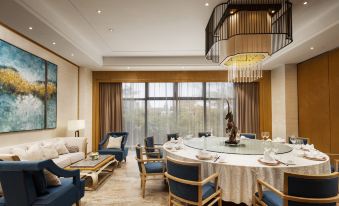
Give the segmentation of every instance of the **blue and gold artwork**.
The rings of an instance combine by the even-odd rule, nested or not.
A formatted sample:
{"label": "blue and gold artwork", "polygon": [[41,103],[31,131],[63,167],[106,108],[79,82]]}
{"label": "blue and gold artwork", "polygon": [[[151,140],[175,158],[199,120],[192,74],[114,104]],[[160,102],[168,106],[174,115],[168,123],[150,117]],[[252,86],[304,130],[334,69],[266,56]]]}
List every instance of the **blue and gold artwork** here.
{"label": "blue and gold artwork", "polygon": [[8,132],[34,130],[56,128],[57,116],[57,65],[56,65],[2,40],[0,40],[0,133]]}

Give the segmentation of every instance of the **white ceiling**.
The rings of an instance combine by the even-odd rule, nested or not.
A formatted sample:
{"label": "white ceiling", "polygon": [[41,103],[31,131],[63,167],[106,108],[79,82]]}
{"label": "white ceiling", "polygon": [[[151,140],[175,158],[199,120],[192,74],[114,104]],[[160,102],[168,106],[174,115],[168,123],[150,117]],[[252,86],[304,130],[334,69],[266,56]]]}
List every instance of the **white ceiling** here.
{"label": "white ceiling", "polygon": [[[220,66],[205,61],[204,56],[205,36],[205,27],[214,7],[223,0],[87,0],[2,0],[0,10],[0,21],[38,42],[79,65],[91,68],[95,70],[125,70],[129,68],[135,70],[209,70],[221,69]],[[307,5],[303,5],[304,0],[293,0],[293,30],[294,42],[283,50],[273,55],[266,64],[267,68],[272,68],[285,63],[297,63],[316,55],[339,46],[339,11],[339,0],[309,0]],[[102,10],[101,14],[97,14],[97,10]],[[33,26],[33,30],[28,30],[29,26]],[[204,6],[207,1],[210,6]],[[310,51],[312,45],[315,49]],[[56,45],[51,44],[56,41]],[[109,28],[113,29],[112,33]]]}

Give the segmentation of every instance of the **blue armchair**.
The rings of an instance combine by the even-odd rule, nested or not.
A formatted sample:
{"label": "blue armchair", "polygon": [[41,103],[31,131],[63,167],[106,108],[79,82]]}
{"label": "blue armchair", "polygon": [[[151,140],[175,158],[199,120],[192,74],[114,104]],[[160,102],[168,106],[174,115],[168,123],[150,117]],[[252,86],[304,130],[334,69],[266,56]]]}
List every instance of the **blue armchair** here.
{"label": "blue armchair", "polygon": [[240,133],[240,136],[243,136],[249,139],[256,139],[256,134],[252,133]]}
{"label": "blue armchair", "polygon": [[[336,202],[339,202],[338,187],[338,183],[339,173],[336,172],[329,175],[320,175],[314,176],[302,175],[287,173],[284,174],[284,191],[282,192],[276,189],[267,183],[261,180],[257,179],[258,191],[253,197],[253,205],[278,206],[307,206],[311,205],[324,206],[336,206]],[[263,187],[267,188],[267,191],[263,191]]]}
{"label": "blue armchair", "polygon": [[[0,206],[42,206],[42,205],[55,206],[63,205],[64,206],[70,206],[76,203],[76,205],[80,205],[80,200],[84,195],[84,181],[80,179],[80,170],[67,171],[59,167],[51,160],[46,160],[44,161],[0,161],[0,179],[4,194],[4,197],[0,198]],[[43,170],[47,170],[60,177],[61,185],[53,187],[47,187],[46,181]]]}
{"label": "blue armchair", "polygon": [[173,137],[176,141],[178,139],[179,135],[178,133],[170,133],[172,134],[167,134],[167,140],[170,141]]}
{"label": "blue armchair", "polygon": [[194,205],[202,206],[207,204],[210,205],[214,205],[214,203],[218,203],[218,206],[222,206],[221,190],[218,186],[218,175],[219,174],[215,173],[205,179],[201,180],[201,163],[191,162],[184,162],[180,161],[167,157],[167,171],[165,174],[168,179],[169,189],[169,205],[173,205],[176,202],[183,202],[187,204]]}
{"label": "blue armchair", "polygon": [[198,137],[204,137],[202,136],[206,137],[210,137],[211,136],[211,132],[199,132],[198,135]]}
{"label": "blue armchair", "polygon": [[[126,158],[128,154],[128,149],[125,145],[127,141],[128,136],[128,132],[110,132],[112,133],[107,133],[99,144],[99,151],[98,149],[99,154],[108,155],[115,155],[116,160],[120,162],[122,162],[124,159],[126,163]],[[105,146],[104,146],[108,140],[110,136],[115,138],[118,137],[122,136],[123,138],[121,144],[121,148],[105,148]]]}

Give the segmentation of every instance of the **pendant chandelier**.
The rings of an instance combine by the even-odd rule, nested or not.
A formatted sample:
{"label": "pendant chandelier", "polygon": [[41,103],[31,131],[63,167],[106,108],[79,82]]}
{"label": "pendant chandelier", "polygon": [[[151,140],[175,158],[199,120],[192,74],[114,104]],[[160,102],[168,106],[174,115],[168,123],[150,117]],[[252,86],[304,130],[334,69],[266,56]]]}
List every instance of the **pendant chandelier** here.
{"label": "pendant chandelier", "polygon": [[292,4],[287,0],[228,0],[227,2],[217,5],[214,9],[206,28],[206,48],[205,53],[206,59],[216,63],[222,64],[228,71],[228,81],[233,82],[250,82],[258,80],[262,77],[263,62],[273,54],[286,46],[292,42]]}

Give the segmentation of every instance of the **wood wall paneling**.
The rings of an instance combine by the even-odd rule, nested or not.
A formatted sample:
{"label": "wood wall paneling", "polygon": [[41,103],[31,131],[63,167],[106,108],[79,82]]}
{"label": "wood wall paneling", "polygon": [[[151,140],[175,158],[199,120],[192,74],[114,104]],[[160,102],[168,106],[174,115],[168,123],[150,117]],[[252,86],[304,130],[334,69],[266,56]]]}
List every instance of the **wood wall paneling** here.
{"label": "wood wall paneling", "polygon": [[331,129],[331,153],[338,154],[339,154],[339,49],[338,49],[329,53],[329,81],[330,103],[330,119],[331,125],[330,123]]}
{"label": "wood wall paneling", "polygon": [[264,132],[263,131],[272,133],[272,111],[271,90],[271,71],[264,71],[263,77],[259,82],[259,122],[260,132]]}
{"label": "wood wall paneling", "polygon": [[326,152],[330,152],[330,146],[331,142],[330,133],[330,111],[329,84],[328,80],[329,76],[328,69],[328,55],[325,54],[309,60],[302,63],[298,64],[298,100],[299,122],[299,136],[310,138],[311,142],[320,150]]}

